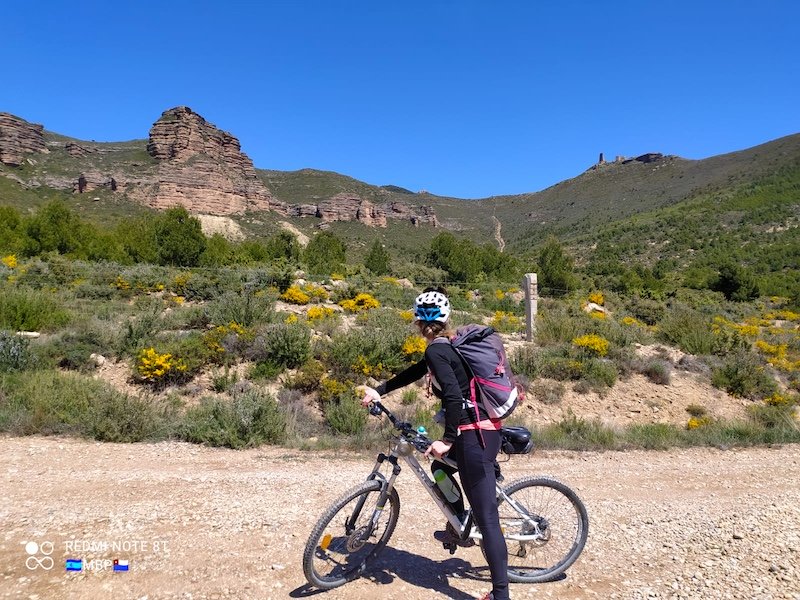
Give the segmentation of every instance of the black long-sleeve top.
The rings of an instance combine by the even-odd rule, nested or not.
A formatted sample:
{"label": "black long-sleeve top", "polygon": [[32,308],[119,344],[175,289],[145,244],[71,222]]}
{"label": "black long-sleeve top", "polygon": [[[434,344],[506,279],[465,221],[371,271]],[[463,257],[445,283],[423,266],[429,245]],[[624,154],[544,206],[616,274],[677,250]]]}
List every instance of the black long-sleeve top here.
{"label": "black long-sleeve top", "polygon": [[429,371],[432,376],[432,389],[435,395],[441,399],[445,415],[445,427],[442,441],[452,444],[458,435],[458,425],[465,425],[489,418],[479,403],[479,420],[475,414],[475,408],[470,401],[470,379],[461,358],[449,343],[431,343],[427,346],[423,360],[406,369],[376,388],[381,396],[414,382],[422,377]]}

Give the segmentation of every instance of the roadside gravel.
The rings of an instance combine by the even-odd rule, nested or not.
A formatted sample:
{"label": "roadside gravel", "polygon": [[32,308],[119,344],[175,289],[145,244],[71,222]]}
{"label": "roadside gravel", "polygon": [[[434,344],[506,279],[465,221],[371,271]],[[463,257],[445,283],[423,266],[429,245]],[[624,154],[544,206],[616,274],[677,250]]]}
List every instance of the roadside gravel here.
{"label": "roadside gravel", "polygon": [[[174,442],[151,444],[102,444],[66,438],[0,438],[0,598],[49,599],[129,598],[134,599],[274,599],[317,595],[305,585],[300,561],[306,538],[318,516],[345,489],[361,481],[371,467],[374,455],[363,453],[307,453],[275,447],[233,452]],[[737,450],[696,449],[665,452],[544,452],[516,458],[503,466],[507,482],[527,474],[549,474],[572,486],[585,501],[590,515],[589,541],[582,556],[561,581],[535,585],[512,584],[512,598],[612,599],[800,599],[800,447],[785,446]],[[402,509],[397,531],[366,577],[317,597],[333,599],[388,599],[475,598],[489,589],[488,574],[479,549],[460,549],[453,557],[430,537],[443,519],[409,472],[398,478]],[[96,569],[67,574],[64,567],[68,557],[92,561]],[[129,572],[113,572],[103,560],[129,561]],[[47,544],[52,542],[53,569],[44,570]],[[25,551],[29,541],[40,547],[34,555]]]}

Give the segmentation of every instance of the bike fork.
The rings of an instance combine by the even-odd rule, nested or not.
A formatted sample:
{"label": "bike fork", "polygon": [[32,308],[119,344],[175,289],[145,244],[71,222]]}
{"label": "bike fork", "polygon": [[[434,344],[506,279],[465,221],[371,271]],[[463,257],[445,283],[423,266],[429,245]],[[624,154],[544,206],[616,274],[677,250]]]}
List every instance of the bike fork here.
{"label": "bike fork", "polygon": [[[364,533],[364,539],[368,538],[372,533],[378,524],[381,515],[385,507],[389,495],[394,487],[394,483],[401,470],[396,456],[379,454],[375,465],[367,480],[379,480],[381,484],[381,490],[372,516],[370,520],[370,525]],[[367,497],[361,497],[357,503],[351,515],[345,523],[346,532],[349,534],[354,531]],[[387,480],[380,470],[382,464],[387,461],[393,465],[391,477]]]}

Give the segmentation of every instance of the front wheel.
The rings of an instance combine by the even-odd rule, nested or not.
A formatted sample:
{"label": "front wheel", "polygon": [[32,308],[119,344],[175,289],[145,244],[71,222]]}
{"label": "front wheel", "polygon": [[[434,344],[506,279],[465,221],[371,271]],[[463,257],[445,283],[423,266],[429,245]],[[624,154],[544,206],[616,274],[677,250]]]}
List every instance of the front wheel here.
{"label": "front wheel", "polygon": [[303,556],[303,570],[308,583],[320,589],[333,589],[361,575],[365,569],[368,561],[386,545],[395,528],[399,514],[400,505],[399,496],[394,488],[389,494],[383,507],[378,508],[378,501],[381,495],[381,481],[370,480],[350,489],[331,505],[315,525],[306,544]]}
{"label": "front wheel", "polygon": [[539,583],[555,579],[574,563],[584,548],[588,534],[588,516],[585,506],[574,491],[559,481],[543,477],[528,477],[513,482],[503,490],[510,497],[511,501],[500,501],[498,508],[501,525],[508,549],[508,573],[510,581],[520,583]]}

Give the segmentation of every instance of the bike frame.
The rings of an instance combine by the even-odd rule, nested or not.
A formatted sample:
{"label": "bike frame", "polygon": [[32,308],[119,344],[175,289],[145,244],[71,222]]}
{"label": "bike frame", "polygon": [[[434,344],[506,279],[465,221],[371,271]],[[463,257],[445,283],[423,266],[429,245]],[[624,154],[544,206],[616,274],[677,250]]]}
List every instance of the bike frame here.
{"label": "bike frame", "polygon": [[[472,524],[471,512],[465,523],[461,522],[446,501],[442,497],[437,485],[417,459],[414,450],[421,450],[403,437],[397,437],[394,441],[389,454],[379,453],[372,471],[366,480],[378,480],[381,484],[381,492],[371,522],[372,528],[376,527],[389,495],[394,487],[395,482],[402,469],[399,463],[399,459],[403,460],[409,467],[462,540],[468,539],[481,540],[483,535]],[[506,493],[500,485],[495,482],[497,497],[509,504],[530,527],[531,534],[526,535],[512,534],[504,536],[509,540],[524,541],[535,541],[543,539],[545,534],[540,526],[545,524],[541,517],[529,514],[527,510]],[[351,533],[363,506],[363,500],[357,504],[351,517],[346,524]],[[376,410],[387,414],[395,427],[402,430],[401,425],[390,412],[379,403],[375,403]],[[436,460],[457,469],[457,462],[446,456]],[[386,462],[392,466],[388,479],[381,470]]]}

